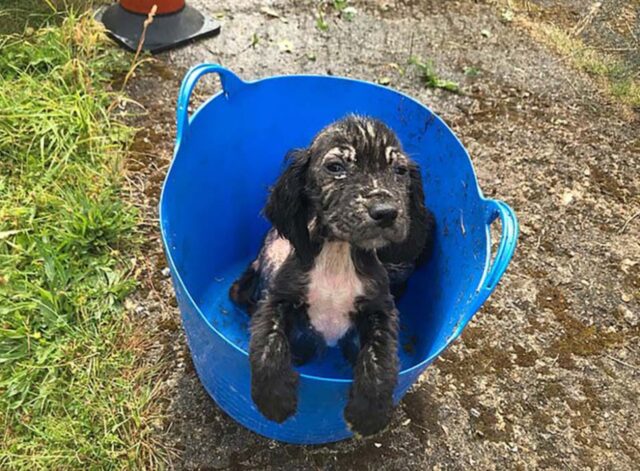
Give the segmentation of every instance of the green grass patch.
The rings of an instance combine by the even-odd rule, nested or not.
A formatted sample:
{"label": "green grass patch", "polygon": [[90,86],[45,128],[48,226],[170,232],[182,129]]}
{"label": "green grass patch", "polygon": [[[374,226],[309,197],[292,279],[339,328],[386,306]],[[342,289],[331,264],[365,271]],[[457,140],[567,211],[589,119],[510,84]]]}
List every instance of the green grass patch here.
{"label": "green grass patch", "polygon": [[[533,38],[549,47],[568,61],[571,66],[590,75],[605,94],[613,98],[618,102],[636,109],[640,107],[640,78],[636,60],[615,54],[615,48],[609,50],[590,46],[588,40],[583,40],[578,30],[588,29],[591,21],[602,21],[610,28],[614,18],[596,18],[597,7],[594,2],[588,2],[589,7],[581,11],[581,19],[572,25],[563,14],[558,17],[563,8],[558,9],[551,6],[546,7],[528,0],[516,2],[509,0],[497,0],[493,3],[501,9],[503,22],[517,24],[527,29]],[[627,33],[622,33],[631,45],[634,38],[630,25]],[[557,24],[549,23],[544,19],[556,18]],[[628,9],[632,16],[633,6]],[[639,5],[638,0],[633,0]]]}
{"label": "green grass patch", "polygon": [[561,27],[548,23],[539,23],[523,19],[522,23],[528,28],[534,38],[549,46],[559,54],[567,59],[573,67],[590,75],[598,84],[602,91],[626,105],[633,107],[640,107],[640,81],[637,74],[637,69],[612,55],[595,48],[587,46],[582,39]]}
{"label": "green grass patch", "polygon": [[0,35],[15,34],[22,33],[27,29],[36,29],[48,25],[60,24],[64,18],[64,12],[72,9],[76,11],[85,11],[101,4],[112,3],[111,0],[0,0]]}
{"label": "green grass patch", "polygon": [[436,71],[433,61],[428,60],[424,61],[416,57],[411,57],[409,63],[417,67],[419,71],[421,79],[426,87],[445,90],[454,93],[461,93],[460,85],[456,82],[441,78]]}
{"label": "green grass patch", "polygon": [[540,24],[539,29],[542,39],[558,52],[568,58],[573,66],[589,74],[597,80],[605,91],[627,105],[640,107],[640,82],[637,78],[636,72],[617,59],[596,49],[586,46],[581,39],[552,24]]}
{"label": "green grass patch", "polygon": [[31,28],[38,27],[51,19],[53,11],[50,5],[44,0],[3,0],[0,9],[0,35],[18,33],[23,32],[25,28]]}
{"label": "green grass patch", "polygon": [[105,44],[102,30],[89,16],[69,14],[62,24],[0,39],[0,244],[0,416],[1,420],[0,469],[128,469],[144,467],[163,459],[163,451],[152,443],[154,415],[151,382],[153,372],[139,363],[144,337],[128,319],[122,303],[136,285],[130,274],[141,241],[136,229],[138,215],[124,196],[122,162],[133,132],[106,111],[116,96],[108,90],[111,77],[128,69],[128,58]]}

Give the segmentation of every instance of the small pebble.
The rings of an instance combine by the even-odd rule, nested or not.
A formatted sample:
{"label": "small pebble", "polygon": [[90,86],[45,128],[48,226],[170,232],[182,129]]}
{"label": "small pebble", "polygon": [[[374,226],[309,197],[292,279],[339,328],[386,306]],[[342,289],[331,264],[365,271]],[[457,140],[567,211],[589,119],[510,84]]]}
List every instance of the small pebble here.
{"label": "small pebble", "polygon": [[170,275],[170,271],[169,267],[164,267],[161,272],[164,277],[169,277]]}
{"label": "small pebble", "polygon": [[633,327],[637,326],[640,320],[640,316],[632,312],[626,305],[620,304],[618,307],[618,311],[623,317],[627,323]]}
{"label": "small pebble", "polygon": [[378,448],[382,447],[382,444],[380,443],[376,443],[378,442],[374,443],[374,445],[377,449]]}

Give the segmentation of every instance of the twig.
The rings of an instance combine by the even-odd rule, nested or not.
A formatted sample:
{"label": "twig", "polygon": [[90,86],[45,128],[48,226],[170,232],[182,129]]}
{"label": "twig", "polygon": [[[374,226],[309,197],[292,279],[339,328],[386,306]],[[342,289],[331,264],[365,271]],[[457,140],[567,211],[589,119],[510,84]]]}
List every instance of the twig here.
{"label": "twig", "polygon": [[539,236],[537,240],[536,249],[536,251],[539,250],[541,244],[542,238],[544,234],[544,228],[542,228],[540,232]]}
{"label": "twig", "polygon": [[619,228],[618,234],[623,234],[629,224],[636,218],[639,216],[640,216],[640,211],[638,211],[626,220],[620,229]]}
{"label": "twig", "polygon": [[635,366],[618,359],[609,354],[605,354],[605,356],[613,361],[618,363],[624,366],[628,367],[637,371],[639,368]]}
{"label": "twig", "polygon": [[627,28],[632,37],[634,38],[635,42],[639,42],[638,39],[638,38],[635,34],[629,22],[627,22],[626,25]]}
{"label": "twig", "polygon": [[633,51],[636,49],[633,47],[589,47],[586,49],[591,49],[600,51],[605,52],[628,52]]}
{"label": "twig", "polygon": [[139,226],[150,227],[154,229],[156,229],[157,228],[159,224],[158,222],[152,223],[144,221],[137,222]]}
{"label": "twig", "polygon": [[572,35],[575,37],[581,34],[584,29],[591,23],[597,14],[599,10],[602,5],[602,2],[595,2],[592,6],[588,14],[577,23],[572,32]]}
{"label": "twig", "polygon": [[413,56],[414,38],[414,31],[411,32],[409,48],[409,53],[408,62],[410,62]]}
{"label": "twig", "polygon": [[122,86],[123,91],[129,79],[135,70],[137,66],[137,61],[140,54],[145,41],[146,36],[146,32],[149,26],[153,23],[155,15],[157,11],[157,6],[158,5],[154,4],[151,9],[146,19],[143,24],[143,28],[137,48],[136,52],[133,59],[131,67],[124,79]]}
{"label": "twig", "polygon": [[[124,90],[130,78],[139,64],[138,59],[145,41],[146,36],[146,32],[148,28],[153,22],[155,15],[157,11],[157,6],[158,5],[154,4],[149,12],[147,17],[143,24],[143,28],[133,60],[131,66],[124,79],[121,87],[120,92]],[[116,98],[112,104],[108,107],[108,112],[111,112],[118,102],[118,98]]]}

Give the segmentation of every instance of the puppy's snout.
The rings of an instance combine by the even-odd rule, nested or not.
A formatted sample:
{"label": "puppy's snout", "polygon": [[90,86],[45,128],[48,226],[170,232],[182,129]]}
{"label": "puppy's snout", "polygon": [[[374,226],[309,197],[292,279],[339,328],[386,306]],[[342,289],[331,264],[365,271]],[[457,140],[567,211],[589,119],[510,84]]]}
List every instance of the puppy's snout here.
{"label": "puppy's snout", "polygon": [[376,221],[379,226],[384,227],[388,227],[393,224],[398,215],[398,208],[394,204],[386,202],[378,202],[372,204],[367,207],[368,212],[371,218]]}

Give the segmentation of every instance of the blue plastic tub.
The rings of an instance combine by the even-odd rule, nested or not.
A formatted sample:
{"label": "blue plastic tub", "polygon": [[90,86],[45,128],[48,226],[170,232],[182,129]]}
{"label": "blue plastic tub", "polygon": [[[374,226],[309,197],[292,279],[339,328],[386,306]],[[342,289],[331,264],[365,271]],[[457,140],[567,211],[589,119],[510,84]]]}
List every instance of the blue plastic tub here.
{"label": "blue plastic tub", "polygon": [[[515,250],[518,228],[515,214],[505,203],[483,197],[466,150],[445,123],[425,106],[401,93],[372,83],[329,76],[281,76],[246,83],[220,65],[203,64],[190,69],[182,84],[178,100],[175,156],[166,179],[160,203],[160,220],[163,240],[192,357],[202,383],[221,408],[241,424],[264,436],[291,443],[317,444],[341,440],[351,436],[342,417],[352,378],[351,368],[335,349],[330,349],[326,356],[300,368],[299,403],[298,413],[280,425],[263,418],[251,400],[248,354],[248,315],[229,302],[228,288],[257,252],[269,223],[260,215],[269,188],[282,169],[284,155],[291,148],[307,146],[314,135],[327,124],[352,112],[379,118],[395,130],[408,153],[422,166],[427,206],[433,211],[438,225],[434,254],[429,264],[413,275],[407,291],[398,303],[401,316],[400,352],[401,368],[394,397],[398,402],[426,367],[457,338],[465,326],[495,288]],[[207,73],[218,73],[224,90],[209,100],[189,119],[188,100],[198,79]],[[500,217],[502,234],[493,260],[491,252],[490,224]]]}

